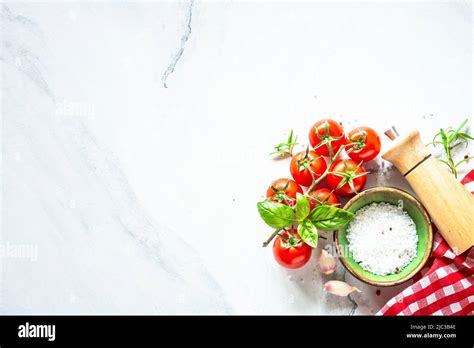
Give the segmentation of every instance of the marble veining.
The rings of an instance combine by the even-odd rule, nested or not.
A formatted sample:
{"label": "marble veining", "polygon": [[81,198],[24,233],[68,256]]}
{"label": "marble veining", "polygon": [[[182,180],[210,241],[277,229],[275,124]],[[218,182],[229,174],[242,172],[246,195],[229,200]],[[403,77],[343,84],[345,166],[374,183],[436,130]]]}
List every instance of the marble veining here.
{"label": "marble veining", "polygon": [[189,8],[187,13],[186,24],[185,29],[180,41],[180,46],[178,50],[172,59],[169,65],[166,70],[163,74],[162,79],[164,87],[167,88],[167,80],[169,75],[173,73],[174,70],[184,51],[186,43],[187,42],[192,31],[192,17],[194,2],[194,0],[189,0]]}
{"label": "marble veining", "polygon": [[[15,223],[14,211],[23,200],[37,200],[42,211],[32,210],[24,223],[32,230],[44,213],[51,221],[52,232],[44,235],[39,245],[48,242],[63,250],[57,253],[64,257],[70,256],[71,263],[64,267],[59,256],[50,251],[46,257],[40,249],[39,269],[44,268],[44,274],[30,275],[32,279],[21,279],[27,284],[36,280],[50,284],[49,294],[36,293],[26,300],[20,296],[15,282],[8,282],[9,276],[17,273],[14,263],[3,265],[6,270],[2,300],[4,313],[67,313],[71,312],[98,313],[161,313],[228,313],[230,308],[221,289],[210,274],[203,268],[199,256],[185,241],[163,226],[156,226],[142,210],[113,155],[100,147],[79,118],[72,118],[65,121],[55,115],[55,97],[49,86],[41,64],[26,42],[19,40],[5,41],[2,60],[7,64],[3,86],[4,108],[9,111],[4,114],[4,142],[22,150],[22,155],[7,151],[4,157],[5,170],[3,194],[8,206],[3,219],[5,225],[3,239],[17,240],[16,231],[7,227]],[[88,258],[93,255],[101,260],[114,246],[103,240],[109,233],[112,241],[115,234],[123,234],[116,239],[130,245],[115,253],[111,271],[120,273],[120,277],[109,282],[107,269],[98,264],[87,270]],[[3,5],[3,17],[9,21],[6,31],[29,29],[33,22],[24,17],[12,13],[7,5]],[[85,290],[66,290],[83,277],[94,277],[97,284],[89,281],[84,285],[91,288],[100,284],[96,300],[74,294]],[[23,92],[11,88],[17,78],[22,84],[27,80],[29,97],[39,103],[22,102]],[[56,264],[60,264],[66,280],[63,284],[47,273],[55,271]],[[150,296],[148,304],[135,308],[130,306],[143,292]],[[90,249],[78,252],[76,248],[95,236],[99,239]],[[118,294],[114,304],[106,299],[114,296],[114,292],[126,292],[132,295],[129,299]],[[15,175],[32,169],[38,165],[32,179]],[[69,291],[75,300],[65,305],[59,301]],[[47,298],[53,297],[57,291],[57,303],[48,303]],[[22,60],[18,67],[14,64],[14,57]],[[176,257],[173,252],[179,248],[182,257]],[[24,293],[35,292],[35,285]],[[31,310],[25,303],[32,301]]]}

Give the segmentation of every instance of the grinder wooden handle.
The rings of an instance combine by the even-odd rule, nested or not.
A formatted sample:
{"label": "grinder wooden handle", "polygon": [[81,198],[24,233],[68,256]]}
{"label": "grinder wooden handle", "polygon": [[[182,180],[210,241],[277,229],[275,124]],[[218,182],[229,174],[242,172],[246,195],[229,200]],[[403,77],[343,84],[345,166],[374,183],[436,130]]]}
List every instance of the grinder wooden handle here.
{"label": "grinder wooden handle", "polygon": [[405,177],[429,213],[436,226],[457,256],[474,245],[474,196],[460,183],[454,177],[435,157],[431,155],[422,142],[418,131],[414,130],[404,137],[396,138],[392,146],[382,154],[382,158],[392,162]]}

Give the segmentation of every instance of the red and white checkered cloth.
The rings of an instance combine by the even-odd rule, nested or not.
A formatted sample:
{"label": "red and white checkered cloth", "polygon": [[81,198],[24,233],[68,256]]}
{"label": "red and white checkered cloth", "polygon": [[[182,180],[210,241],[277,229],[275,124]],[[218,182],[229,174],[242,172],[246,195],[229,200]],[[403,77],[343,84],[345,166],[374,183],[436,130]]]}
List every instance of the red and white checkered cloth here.
{"label": "red and white checkered cloth", "polygon": [[[442,237],[436,230],[432,254],[428,264],[420,274],[416,282],[388,301],[377,314],[386,316],[403,315],[474,315],[474,247],[460,255],[456,256]],[[474,170],[471,170],[461,181],[473,194],[474,176]]]}

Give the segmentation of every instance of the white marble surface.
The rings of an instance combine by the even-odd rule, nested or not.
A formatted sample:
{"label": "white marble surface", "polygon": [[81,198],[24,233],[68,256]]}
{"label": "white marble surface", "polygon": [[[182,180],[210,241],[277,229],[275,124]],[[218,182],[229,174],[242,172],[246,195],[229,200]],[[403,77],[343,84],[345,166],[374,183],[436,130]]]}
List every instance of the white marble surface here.
{"label": "white marble surface", "polygon": [[[224,313],[247,314],[349,314],[355,306],[346,298],[337,298],[322,291],[323,278],[315,268],[315,256],[304,270],[288,271],[277,266],[270,251],[260,245],[270,231],[259,219],[255,205],[273,179],[288,176],[288,161],[273,161],[267,154],[291,127],[304,142],[310,125],[320,117],[331,116],[350,125],[369,125],[381,131],[396,122],[401,130],[414,125],[428,138],[439,126],[455,125],[472,114],[472,3],[464,0],[449,3],[317,2],[224,2],[57,2],[35,3],[3,2],[1,11],[2,217],[2,245],[31,245],[38,252],[35,258],[2,257],[1,261],[1,313]],[[347,275],[347,280],[364,290],[353,298],[359,304],[355,314],[371,314],[399,289],[383,289],[381,295]],[[406,185],[396,172],[371,175],[370,184]],[[345,277],[342,268],[333,278]]]}

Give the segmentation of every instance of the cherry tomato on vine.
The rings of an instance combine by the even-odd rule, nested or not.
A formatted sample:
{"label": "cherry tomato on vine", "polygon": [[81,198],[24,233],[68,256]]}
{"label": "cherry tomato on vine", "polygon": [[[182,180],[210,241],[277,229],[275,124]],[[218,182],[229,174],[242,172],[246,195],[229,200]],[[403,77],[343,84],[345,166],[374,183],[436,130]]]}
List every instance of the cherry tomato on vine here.
{"label": "cherry tomato on vine", "polygon": [[285,205],[294,206],[296,198],[296,194],[299,193],[303,194],[302,188],[294,181],[290,179],[282,178],[274,181],[271,185],[267,190],[266,195],[267,198],[271,198],[273,201],[285,204]]}
{"label": "cherry tomato on vine", "polygon": [[331,166],[330,171],[326,178],[328,186],[335,191],[336,194],[349,197],[356,193],[360,192],[366,184],[367,177],[367,173],[362,165],[362,162],[357,162],[353,160],[347,159],[337,161]]}
{"label": "cherry tomato on vine", "polygon": [[311,209],[314,209],[316,206],[324,204],[327,205],[333,205],[338,206],[340,203],[336,195],[330,189],[326,188],[321,188],[313,190],[307,194],[308,196]]}
{"label": "cherry tomato on vine", "polygon": [[276,236],[273,246],[273,251],[274,257],[278,263],[282,266],[287,268],[294,269],[299,268],[303,266],[310,260],[312,252],[312,248],[301,240],[296,232],[294,232],[294,235],[287,231],[280,233],[284,237]]}
{"label": "cherry tomato on vine", "polygon": [[350,158],[358,162],[363,161],[368,161],[373,159],[379,154],[381,147],[381,143],[380,138],[376,131],[369,127],[358,127],[351,131],[348,135],[348,144],[351,144],[347,147],[347,151]]}
{"label": "cherry tomato on vine", "polygon": [[326,171],[327,167],[326,160],[315,152],[306,150],[298,153],[292,157],[290,165],[290,171],[292,176],[297,183],[303,186],[310,186],[313,181],[313,174],[315,180],[322,175]]}
{"label": "cherry tomato on vine", "polygon": [[309,141],[315,152],[323,156],[330,156],[330,157],[338,151],[340,147],[346,143],[346,139],[345,134],[341,125],[335,121],[330,119],[322,119],[314,124],[309,133]]}

